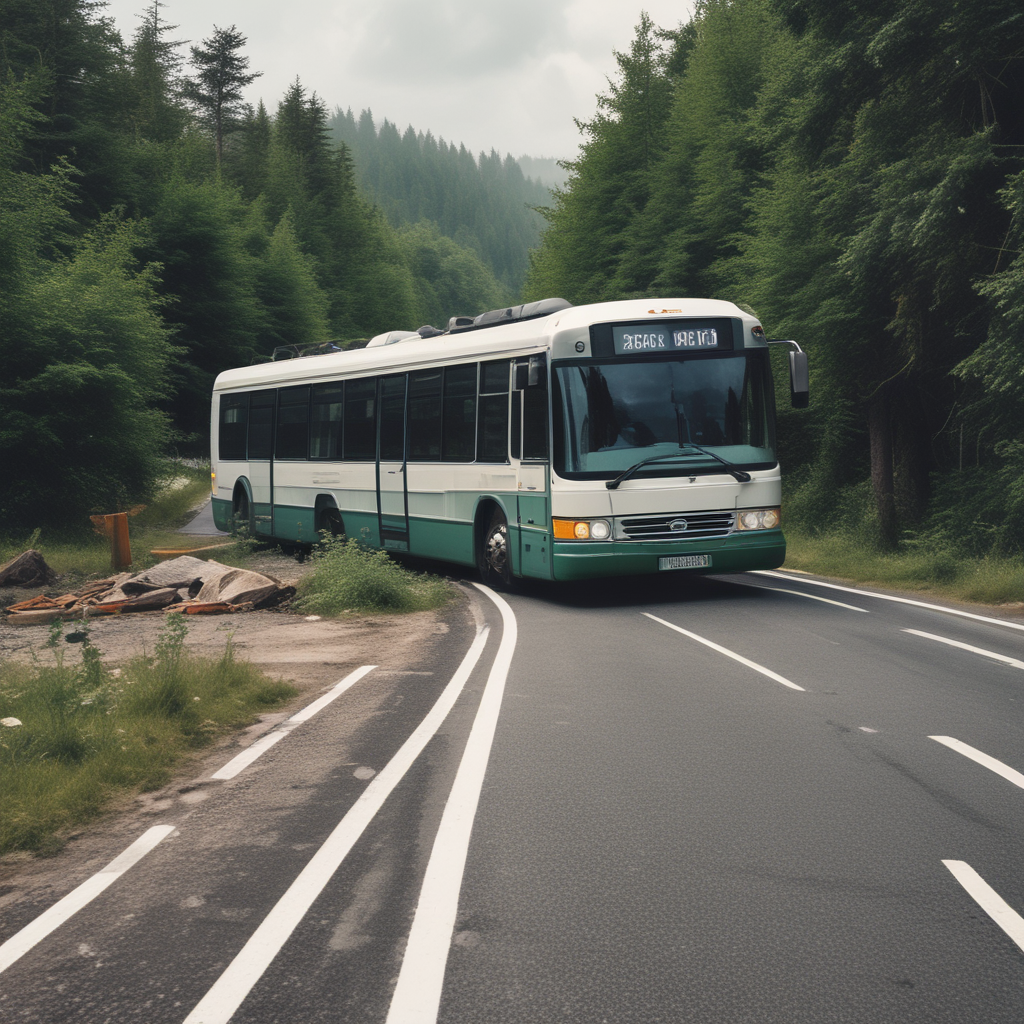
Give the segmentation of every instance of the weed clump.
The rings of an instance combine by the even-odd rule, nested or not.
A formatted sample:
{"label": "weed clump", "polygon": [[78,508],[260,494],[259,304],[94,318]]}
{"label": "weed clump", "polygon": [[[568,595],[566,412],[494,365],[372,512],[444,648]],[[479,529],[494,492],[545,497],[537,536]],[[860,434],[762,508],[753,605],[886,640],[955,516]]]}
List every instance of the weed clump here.
{"label": "weed clump", "polygon": [[321,546],[313,553],[314,569],[299,583],[297,600],[292,604],[297,611],[334,617],[347,611],[376,613],[387,612],[409,612],[438,607],[448,601],[452,594],[451,586],[441,578],[411,571],[393,561],[386,551],[370,549],[353,539],[333,538],[325,535]]}
{"label": "weed clump", "polygon": [[[267,678],[252,665],[234,660],[230,641],[221,659],[196,658],[184,648],[189,625],[181,614],[171,614],[152,656],[142,656],[115,670],[103,665],[101,652],[91,641],[88,623],[74,623],[74,631],[64,636],[64,623],[54,623],[49,633],[47,664],[0,664],[0,854],[18,850],[52,852],[60,848],[60,833],[97,815],[119,793],[157,788],[166,782],[175,763],[187,752],[204,746],[223,732],[251,723],[257,713],[277,705],[295,692],[292,686]],[[81,644],[81,662],[69,664],[65,640]]]}

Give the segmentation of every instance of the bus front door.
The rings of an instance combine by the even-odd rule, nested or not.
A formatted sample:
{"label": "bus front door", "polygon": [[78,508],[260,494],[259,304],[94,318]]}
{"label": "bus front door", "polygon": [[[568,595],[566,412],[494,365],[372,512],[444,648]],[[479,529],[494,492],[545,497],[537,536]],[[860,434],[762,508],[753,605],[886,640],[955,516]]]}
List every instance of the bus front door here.
{"label": "bus front door", "polygon": [[379,417],[377,481],[378,517],[381,547],[389,550],[408,551],[408,505],[405,454],[405,441],[406,375],[383,377],[379,382]]}

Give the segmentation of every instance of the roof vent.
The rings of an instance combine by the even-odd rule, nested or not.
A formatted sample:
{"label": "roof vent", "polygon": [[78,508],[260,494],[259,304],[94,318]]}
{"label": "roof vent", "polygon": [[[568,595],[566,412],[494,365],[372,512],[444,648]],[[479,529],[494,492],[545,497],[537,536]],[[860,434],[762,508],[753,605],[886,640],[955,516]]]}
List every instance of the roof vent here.
{"label": "roof vent", "polygon": [[394,344],[414,338],[421,338],[417,332],[401,331],[392,331],[373,337],[367,344],[366,348],[384,346]]}
{"label": "roof vent", "polygon": [[550,315],[563,309],[570,308],[572,304],[562,298],[550,298],[516,306],[489,311],[474,317],[454,317],[449,320],[448,331],[452,333],[523,321]]}

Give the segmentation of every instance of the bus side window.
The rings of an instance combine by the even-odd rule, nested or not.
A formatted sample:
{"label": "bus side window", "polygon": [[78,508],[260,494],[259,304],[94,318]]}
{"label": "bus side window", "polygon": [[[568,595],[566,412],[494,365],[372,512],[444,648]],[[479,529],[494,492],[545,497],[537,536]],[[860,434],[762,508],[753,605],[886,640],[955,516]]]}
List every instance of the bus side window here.
{"label": "bus side window", "polygon": [[345,387],[344,422],[344,460],[372,461],[376,459],[376,398],[377,382],[375,378],[346,381]]}
{"label": "bus side window", "polygon": [[523,397],[523,444],[522,459],[527,460],[548,460],[548,391],[546,386],[529,388],[521,393]]}
{"label": "bus side window", "polygon": [[510,361],[505,360],[480,364],[479,406],[479,429],[477,461],[506,463],[508,459],[508,430]]}
{"label": "bus side window", "polygon": [[477,397],[477,363],[461,366],[447,367],[444,372],[443,393],[442,456],[443,461],[471,462],[475,459]]}
{"label": "bus side window", "polygon": [[408,458],[413,461],[438,461],[441,457],[442,370],[436,369],[412,373],[409,378],[408,417]]}
{"label": "bus side window", "polygon": [[278,391],[279,398],[275,455],[276,459],[303,460],[307,458],[308,446],[309,408],[310,386],[284,388]]}
{"label": "bus side window", "polygon": [[343,384],[315,385],[312,390],[311,424],[309,458],[314,459],[323,459],[336,460],[341,458],[342,442]]}
{"label": "bus side window", "polygon": [[246,461],[246,442],[249,393],[239,394],[221,394],[220,399],[219,422],[219,459],[223,461]]}
{"label": "bus side window", "polygon": [[406,375],[401,375],[381,378],[380,405],[380,459],[390,461],[403,461],[405,456],[404,442],[405,436]]}
{"label": "bus side window", "polygon": [[274,413],[277,395],[276,389],[250,392],[248,427],[248,461],[269,461],[271,457]]}

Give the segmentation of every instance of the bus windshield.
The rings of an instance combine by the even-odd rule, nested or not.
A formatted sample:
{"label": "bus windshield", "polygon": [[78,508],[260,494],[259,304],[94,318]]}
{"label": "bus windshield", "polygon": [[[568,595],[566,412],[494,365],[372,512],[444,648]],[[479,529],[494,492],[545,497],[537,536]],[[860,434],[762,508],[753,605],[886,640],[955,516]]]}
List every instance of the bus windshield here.
{"label": "bus windshield", "polygon": [[687,358],[623,360],[561,364],[554,366],[554,471],[563,477],[581,479],[612,478],[644,458],[683,451],[683,456],[664,463],[653,463],[634,474],[638,477],[722,473],[722,463],[686,445],[700,445],[738,468],[769,468],[776,463],[772,410],[773,394],[767,350],[749,351]]}

